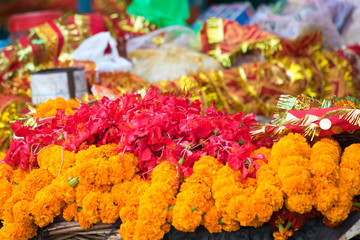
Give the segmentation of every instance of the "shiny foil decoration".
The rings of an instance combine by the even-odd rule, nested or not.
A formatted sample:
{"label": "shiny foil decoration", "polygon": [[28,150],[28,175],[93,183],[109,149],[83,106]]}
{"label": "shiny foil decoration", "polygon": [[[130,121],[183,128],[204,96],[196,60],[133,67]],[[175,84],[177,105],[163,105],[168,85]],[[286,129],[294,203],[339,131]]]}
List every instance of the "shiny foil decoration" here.
{"label": "shiny foil decoration", "polygon": [[106,16],[110,16],[112,14],[117,13],[117,14],[121,13],[125,13],[127,8],[131,1],[132,0],[93,0],[91,1],[92,5],[92,11]]}
{"label": "shiny foil decoration", "polygon": [[334,96],[328,99],[320,101],[304,95],[298,96],[282,95],[276,107],[276,113],[273,120],[270,123],[256,126],[252,131],[252,134],[256,140],[271,139],[276,139],[281,137],[290,132],[299,133],[312,140],[313,139],[319,137],[328,136],[357,131],[360,129],[360,112],[359,99],[352,97],[338,97]]}
{"label": "shiny foil decoration", "polygon": [[6,96],[4,95],[0,97],[0,152],[5,152],[9,147],[12,132],[11,127],[12,122],[16,120],[21,116],[21,112],[28,106],[28,102],[24,99],[17,97],[13,95],[10,95]]}
{"label": "shiny foil decoration", "polygon": [[[70,55],[81,43],[85,39],[93,35],[103,31],[110,31],[114,37],[118,40],[118,45],[119,51],[125,55],[125,49],[127,40],[133,37],[145,34],[157,28],[156,26],[147,21],[143,17],[133,16],[124,13],[116,13],[109,16],[104,16],[97,14],[93,14],[81,15],[77,14],[66,17],[62,17],[48,23],[43,24],[31,29],[29,34],[23,37],[16,42],[7,46],[4,50],[0,52],[0,83],[8,88],[13,88],[12,93],[17,94],[23,90],[20,89],[28,89],[29,83],[28,73],[31,72],[61,66],[70,66],[75,62],[70,60]],[[26,79],[23,86],[14,86],[16,78]],[[87,72],[87,76],[91,77],[90,83],[94,82],[96,78]],[[88,63],[84,65],[92,65]],[[0,88],[0,94],[2,93]]]}
{"label": "shiny foil decoration", "polygon": [[124,94],[129,93],[133,93],[145,87],[149,87],[149,84],[142,79],[135,75],[128,72],[120,71],[117,71],[113,72],[103,72],[98,74],[99,82],[98,84],[106,88],[107,88],[111,89],[116,96],[121,96]]}
{"label": "shiny foil decoration", "polygon": [[218,18],[209,18],[204,24],[200,32],[200,36],[203,48],[203,51],[214,57],[225,67],[230,67],[234,65],[234,61],[238,55],[243,54],[250,53],[254,51],[259,51],[264,55],[270,55],[277,51],[280,46],[280,39],[276,36],[268,32],[264,31],[258,29],[257,25],[245,26],[240,25],[238,22],[226,19]]}
{"label": "shiny foil decoration", "polygon": [[78,47],[83,40],[99,32],[107,30],[107,26],[103,17],[97,14],[81,15],[76,14],[71,16],[58,18],[58,19],[48,23],[43,24],[31,29],[29,34],[21,38],[16,42],[5,47],[5,48],[0,54],[0,84],[4,81],[11,82],[14,78],[30,72],[46,68],[48,68],[48,65],[52,65],[50,62],[58,60],[66,60],[72,52],[72,51]]}
{"label": "shiny foil decoration", "polygon": [[127,54],[126,51],[126,44],[129,39],[146,34],[152,31],[157,29],[158,27],[145,19],[144,17],[140,16],[135,16],[124,13],[114,13],[109,16],[107,20],[109,23],[109,30],[114,36],[118,43],[118,47],[119,55],[125,58]]}

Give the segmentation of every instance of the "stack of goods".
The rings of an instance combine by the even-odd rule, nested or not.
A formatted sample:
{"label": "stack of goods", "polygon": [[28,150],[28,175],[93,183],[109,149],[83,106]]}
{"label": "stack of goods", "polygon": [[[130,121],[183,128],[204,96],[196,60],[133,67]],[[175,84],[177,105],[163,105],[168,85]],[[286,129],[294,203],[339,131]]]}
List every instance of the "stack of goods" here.
{"label": "stack of goods", "polygon": [[[30,239],[36,235],[38,227],[45,227],[58,218],[78,222],[83,229],[90,229],[98,222],[113,224],[120,218],[122,222],[119,232],[123,239],[161,239],[176,230],[184,232],[196,232],[201,225],[210,233],[237,233],[250,228],[260,228],[270,224],[275,230],[266,232],[267,238],[284,239],[297,234],[308,218],[319,218],[329,227],[339,226],[354,211],[359,210],[360,172],[359,144],[352,143],[343,150],[338,141],[328,133],[307,139],[301,131],[290,132],[292,128],[273,139],[266,135],[256,135],[256,122],[254,114],[227,114],[210,107],[201,115],[201,102],[159,93],[157,89],[150,89],[143,95],[126,95],[115,100],[104,98],[91,104],[57,99],[41,104],[35,113],[26,115],[31,121],[14,123],[12,127],[16,137],[12,139],[10,149],[4,154],[0,170],[2,192],[0,215],[4,225],[0,230],[0,236],[7,239]],[[330,115],[335,107],[339,111],[337,117],[344,122],[329,121],[341,127],[346,123],[357,131],[359,125],[351,119],[359,119],[358,103],[352,99],[334,99],[323,103],[321,108],[309,99],[294,98],[292,108],[297,111],[307,104],[312,111],[318,114]],[[339,112],[350,111],[353,118],[341,116]],[[302,126],[312,125],[312,121],[304,120]]]}

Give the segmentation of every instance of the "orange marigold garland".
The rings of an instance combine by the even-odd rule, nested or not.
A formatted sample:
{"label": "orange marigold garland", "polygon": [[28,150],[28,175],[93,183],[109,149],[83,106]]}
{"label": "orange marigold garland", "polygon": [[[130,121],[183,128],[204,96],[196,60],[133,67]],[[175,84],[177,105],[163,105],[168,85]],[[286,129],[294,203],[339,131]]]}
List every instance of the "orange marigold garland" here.
{"label": "orange marigold garland", "polygon": [[217,172],[223,165],[213,157],[207,156],[202,156],[194,165],[194,173],[190,177],[186,178],[184,182],[181,186],[180,191],[177,197],[176,203],[173,209],[173,226],[179,230],[183,231],[192,232],[201,224],[204,215],[212,205],[210,203],[212,198],[211,189],[214,177]]}
{"label": "orange marigold garland", "polygon": [[72,99],[67,100],[67,101],[60,97],[59,97],[55,99],[51,99],[45,102],[40,104],[36,110],[36,112],[33,117],[48,117],[55,116],[57,112],[58,108],[64,110],[66,115],[74,114],[77,111],[73,109],[76,108],[80,106],[80,102],[76,100]]}
{"label": "orange marigold garland", "polygon": [[314,207],[323,214],[338,201],[339,197],[339,190],[337,186],[337,181],[339,177],[339,163],[341,151],[339,144],[335,141],[327,138],[322,138],[313,145],[312,150],[310,161],[309,169],[312,175],[311,182],[312,180],[312,194],[314,198]]}
{"label": "orange marigold garland", "polygon": [[138,218],[136,222],[136,226],[135,239],[145,238],[146,239],[163,239],[164,234],[170,231],[171,223],[167,221],[168,212],[172,210],[172,205],[180,183],[179,181],[180,173],[176,166],[168,162],[162,162],[153,170],[152,175],[151,184],[140,197],[139,201]]}
{"label": "orange marigold garland", "polygon": [[235,231],[239,229],[240,225],[238,221],[234,220],[233,213],[230,209],[229,203],[231,199],[235,196],[239,195],[241,191],[241,181],[242,177],[240,171],[233,171],[227,164],[218,171],[213,182],[212,189],[212,195],[215,201],[215,205],[218,211],[222,211],[222,217],[221,217],[223,224],[224,229],[226,227]]}
{"label": "orange marigold garland", "polygon": [[120,217],[123,222],[120,227],[119,234],[125,239],[134,239],[136,232],[136,224],[138,217],[139,200],[141,195],[150,185],[150,181],[141,180],[141,179],[138,180],[134,179],[134,183],[127,194],[123,197],[127,200],[125,200],[125,206],[122,207],[120,211]]}

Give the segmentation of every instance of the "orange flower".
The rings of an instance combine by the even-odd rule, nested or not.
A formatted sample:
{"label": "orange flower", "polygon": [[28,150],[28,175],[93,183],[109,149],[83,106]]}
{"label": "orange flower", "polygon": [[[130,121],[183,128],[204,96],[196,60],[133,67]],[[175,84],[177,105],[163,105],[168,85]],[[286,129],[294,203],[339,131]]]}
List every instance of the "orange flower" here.
{"label": "orange flower", "polygon": [[184,231],[194,231],[201,224],[202,216],[211,206],[211,187],[217,172],[218,172],[223,165],[213,157],[207,156],[203,156],[195,163],[193,168],[194,172],[189,178],[185,179],[185,182],[181,185],[180,192],[177,196],[176,204],[173,209],[173,226],[179,230]]}
{"label": "orange flower", "polygon": [[273,146],[271,152],[271,156],[269,162],[269,166],[270,166],[274,169],[278,168],[280,165],[283,159],[290,156],[290,157],[299,156],[307,159],[310,157],[311,151],[310,145],[307,142],[306,138],[299,134],[297,134],[289,133],[289,134],[282,138],[276,143]]}
{"label": "orange flower", "polygon": [[119,232],[122,238],[128,240],[133,240],[137,238],[135,238],[136,226],[136,220],[129,220],[125,222],[124,222],[121,224]]}
{"label": "orange flower", "polygon": [[35,236],[36,236],[37,232],[37,226],[33,224],[23,224],[8,222],[4,222],[3,226],[0,230],[0,239],[13,240],[26,240],[30,239]]}
{"label": "orange flower", "polygon": [[215,201],[215,204],[218,210],[225,212],[223,217],[230,218],[227,214],[228,212],[230,213],[232,212],[227,210],[229,206],[228,204],[232,198],[241,194],[241,190],[243,189],[241,181],[242,177],[240,171],[235,171],[227,165],[225,165],[217,172],[216,177],[213,183],[212,188],[212,195]]}
{"label": "orange flower", "polygon": [[344,168],[348,168],[357,171],[355,172],[360,172],[360,153],[359,155],[360,149],[360,144],[356,143],[358,144],[353,144],[349,146],[346,148],[345,149],[341,158],[341,160],[340,167]]}
{"label": "orange flower", "polygon": [[297,193],[299,194],[294,194],[287,197],[285,203],[286,208],[291,211],[294,212],[302,214],[307,213],[311,211],[313,206],[313,198],[311,194],[307,194]]}
{"label": "orange flower", "polygon": [[140,181],[135,182],[131,188],[125,196],[123,196],[125,200],[125,206],[121,208],[120,213],[120,217],[123,222],[124,222],[132,220],[137,220],[138,216],[139,199],[142,193],[149,187],[150,183],[149,181],[142,180]]}
{"label": "orange flower", "polygon": [[352,197],[346,192],[341,188],[340,187],[339,197],[339,201],[335,202],[333,207],[329,208],[327,211],[323,212],[323,214],[326,219],[330,224],[335,225],[345,220],[348,216],[352,207]]}
{"label": "orange flower", "polygon": [[46,117],[55,116],[57,112],[57,109],[60,109],[65,110],[65,115],[73,114],[77,111],[72,109],[81,106],[79,102],[73,99],[70,99],[67,101],[60,97],[59,98],[53,99],[48,100],[48,101],[41,104],[39,106],[36,111],[37,112],[33,115],[36,117]]}
{"label": "orange flower", "polygon": [[[28,196],[22,192],[14,189],[12,194],[10,198],[7,199],[4,206],[4,210],[2,218],[3,221],[4,219],[4,222],[12,223],[15,221],[14,218],[13,207],[16,203],[24,200],[31,201],[31,197]],[[16,188],[18,188],[17,186]]]}
{"label": "orange flower", "polygon": [[7,199],[11,196],[13,189],[15,186],[7,181],[6,179],[0,179],[0,219],[3,219],[3,213],[5,209],[5,203]]}
{"label": "orange flower", "polygon": [[78,211],[78,206],[76,202],[72,202],[74,203],[69,203],[64,209],[62,213],[63,218],[67,221],[71,221],[73,220],[78,221],[77,215]]}
{"label": "orange flower", "polygon": [[11,177],[13,174],[13,167],[7,164],[1,164],[0,162],[0,178],[1,180],[5,180],[9,181]]}
{"label": "orange flower", "polygon": [[80,204],[81,211],[79,213],[79,220],[80,226],[84,229],[86,229],[92,226],[92,224],[99,222],[101,218],[100,217],[100,210],[99,208],[100,204],[101,192],[89,192],[84,198]]}
{"label": "orange flower", "polygon": [[26,200],[23,200],[16,202],[13,207],[14,222],[20,224],[30,225],[34,223],[33,221],[33,217],[31,214],[29,206],[30,205],[30,201]]}
{"label": "orange flower", "polygon": [[[306,194],[310,192],[311,186],[310,177],[310,173],[307,169],[302,166],[294,165],[293,166],[289,165],[282,165],[279,169],[278,175],[281,181],[282,185],[282,189],[287,196],[289,196],[299,194]],[[287,157],[290,158],[292,157]],[[295,157],[298,158],[300,157]]]}
{"label": "orange flower", "polygon": [[41,227],[47,226],[48,224],[53,222],[54,218],[61,214],[62,210],[65,206],[65,203],[63,199],[62,195],[54,185],[49,185],[37,192],[33,200],[31,201],[30,208],[32,216],[34,216],[34,220],[35,224]]}
{"label": "orange flower", "polygon": [[13,170],[10,177],[10,182],[13,184],[17,185],[22,181],[26,178],[25,177],[29,174],[29,171],[25,170],[27,171],[21,170],[20,168],[16,168],[18,169]]}
{"label": "orange flower", "polygon": [[135,183],[140,181],[140,177],[141,176],[137,175],[130,181],[116,184],[111,188],[111,194],[113,195],[114,203],[118,205],[120,209],[126,205],[126,197],[128,193],[132,187]]}
{"label": "orange flower", "polygon": [[51,145],[41,150],[38,155],[37,159],[38,163],[41,168],[46,169],[55,177],[56,177],[61,173],[69,168],[74,166],[75,164],[75,153],[73,152],[68,151],[64,150],[62,146],[55,145]]}
{"label": "orange flower", "polygon": [[333,206],[338,200],[339,202],[339,188],[334,183],[330,182],[325,178],[320,176],[321,177],[313,177],[312,180],[312,187],[313,185],[312,193],[314,201],[314,206],[319,212],[323,213]]}
{"label": "orange flower", "polygon": [[353,197],[359,195],[360,195],[360,178],[359,173],[351,169],[347,168],[340,168],[339,175],[340,173],[339,179],[338,186],[348,193],[351,197]]}
{"label": "orange flower", "polygon": [[116,222],[116,221],[119,217],[119,215],[120,207],[115,203],[113,195],[109,192],[107,193],[105,193],[101,194],[101,196],[99,200],[99,207],[101,222],[110,224]]}
{"label": "orange flower", "polygon": [[210,205],[209,209],[204,215],[204,222],[203,224],[207,230],[211,233],[214,233],[221,232],[223,228],[221,227],[226,224],[222,221],[222,216],[220,211],[218,211],[215,205],[215,201],[213,199],[211,202],[210,200]]}

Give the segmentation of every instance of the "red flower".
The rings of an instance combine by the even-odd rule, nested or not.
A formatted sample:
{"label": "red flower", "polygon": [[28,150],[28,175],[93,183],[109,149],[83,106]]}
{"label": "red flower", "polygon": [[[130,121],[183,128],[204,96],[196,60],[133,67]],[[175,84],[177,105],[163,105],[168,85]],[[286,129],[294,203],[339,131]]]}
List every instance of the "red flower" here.
{"label": "red flower", "polygon": [[22,139],[14,139],[4,161],[12,165],[19,165],[23,168],[28,168],[36,165],[37,149],[53,144],[63,145],[67,150],[76,151],[86,148],[90,145],[101,145],[109,143],[120,143],[119,151],[131,152],[139,157],[139,169],[145,178],[148,172],[155,167],[158,161],[165,159],[177,165],[184,176],[191,176],[193,164],[203,155],[210,155],[215,157],[224,164],[228,162],[230,167],[236,170],[242,170],[244,176],[254,177],[258,166],[249,159],[250,153],[255,147],[251,143],[250,127],[256,122],[253,114],[249,114],[243,117],[243,113],[233,115],[217,110],[213,106],[205,111],[205,115],[201,115],[201,106],[199,101],[191,102],[186,98],[179,98],[169,95],[158,95],[158,89],[149,89],[143,99],[138,95],[125,95],[113,101],[105,97],[96,103],[90,105],[82,104],[74,115],[65,115],[63,110],[58,110],[56,117],[50,120],[38,122],[38,126],[33,129],[24,126],[19,122],[13,125],[14,133]]}

